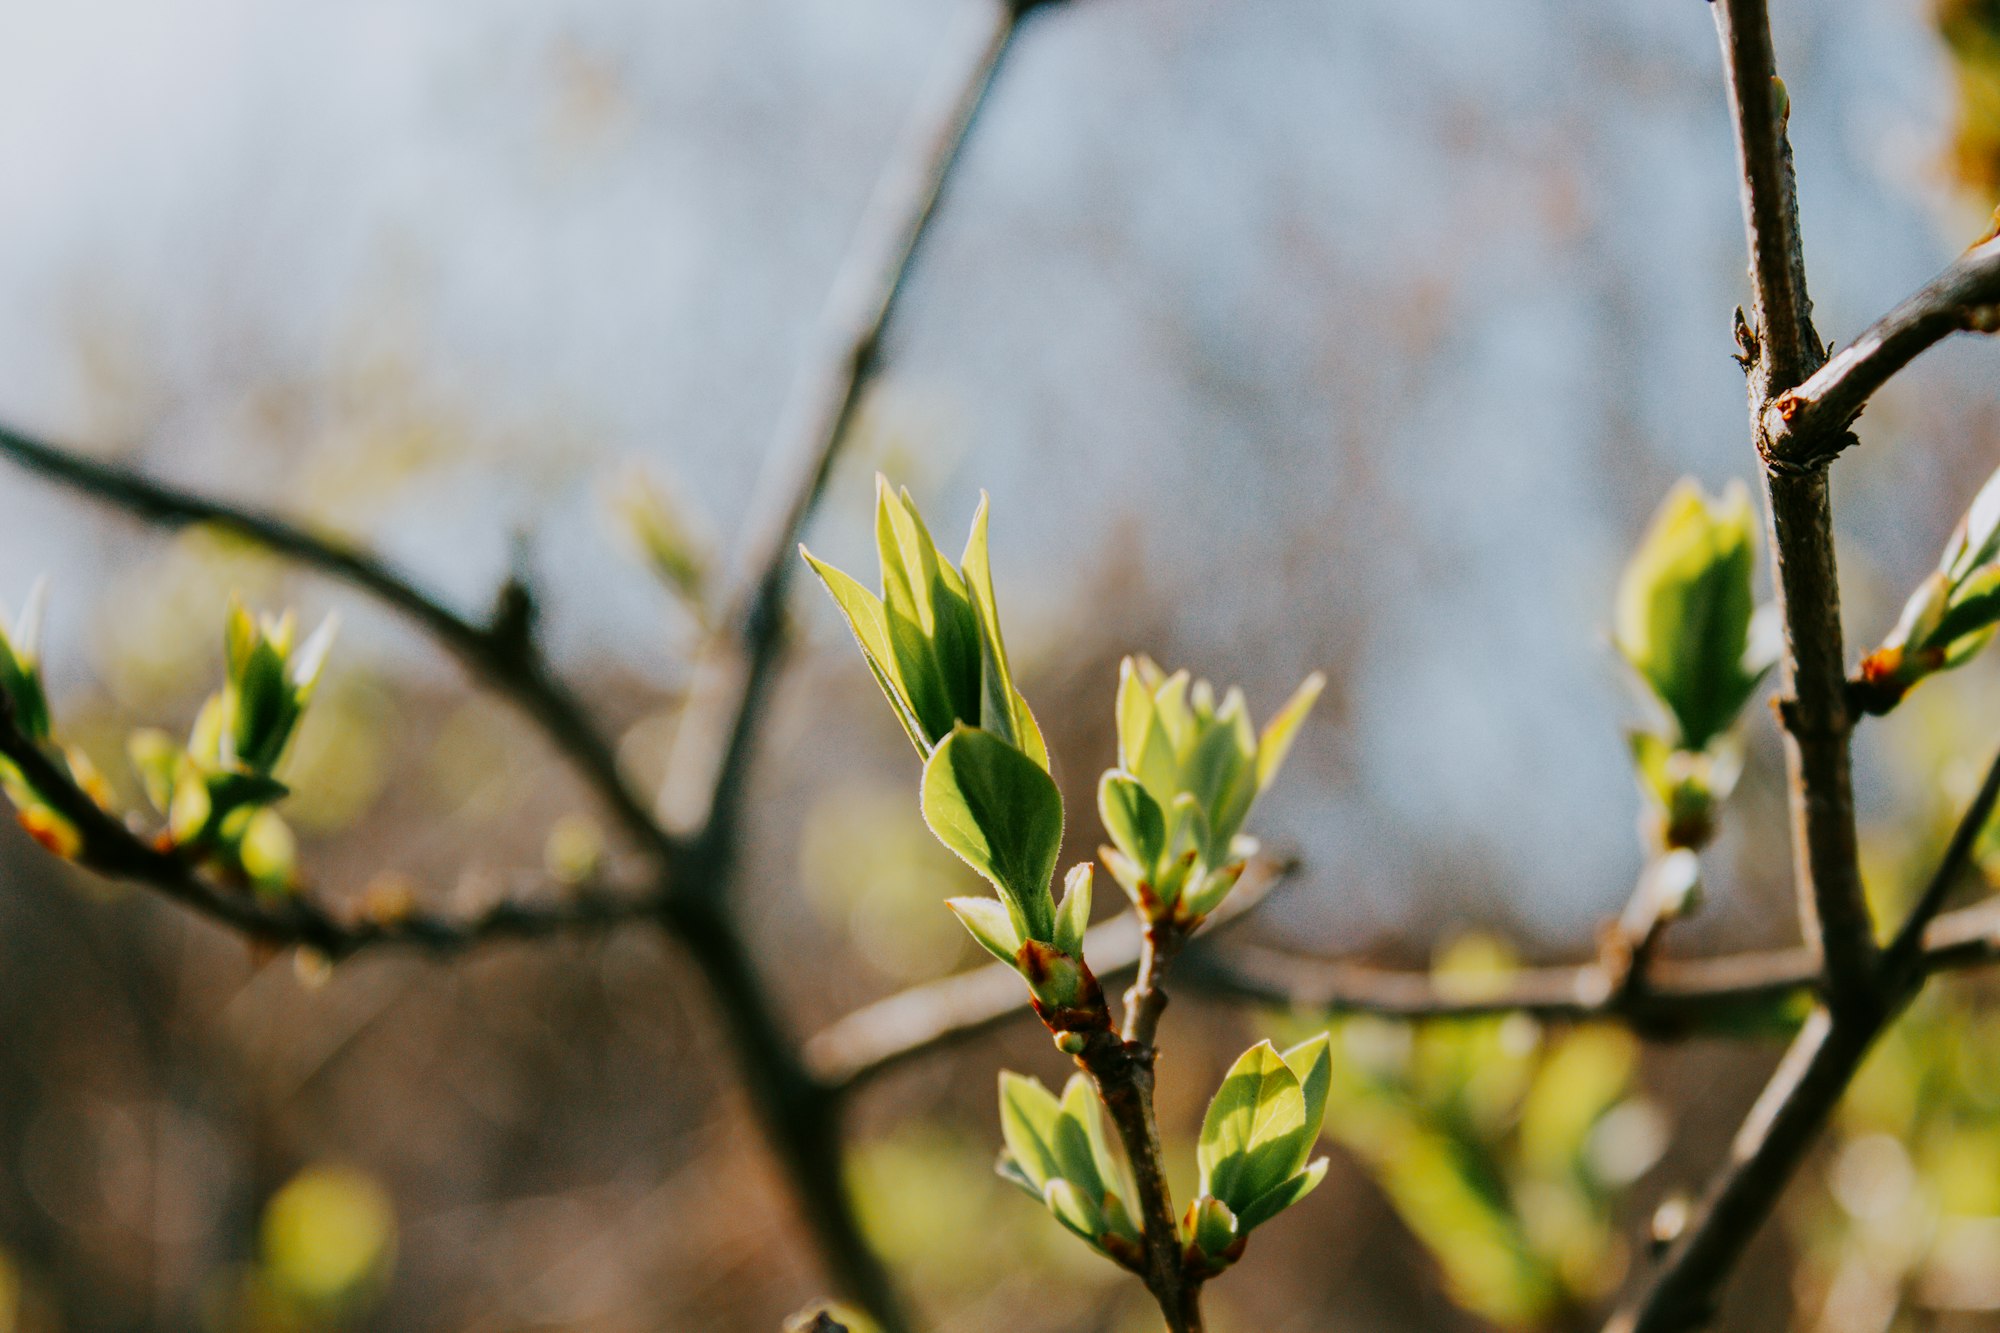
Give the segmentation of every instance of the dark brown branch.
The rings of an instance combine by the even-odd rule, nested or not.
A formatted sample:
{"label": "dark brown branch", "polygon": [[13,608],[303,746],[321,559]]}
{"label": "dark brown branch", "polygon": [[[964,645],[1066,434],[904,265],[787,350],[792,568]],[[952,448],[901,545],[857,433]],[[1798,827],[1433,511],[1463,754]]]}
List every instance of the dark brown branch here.
{"label": "dark brown branch", "polygon": [[1807,295],[1784,101],[1776,76],[1765,0],[1718,0],[1712,5],[1720,37],[1738,150],[1756,326],[1749,389],[1753,438],[1763,459],[1778,596],[1784,622],[1783,687],[1796,876],[1802,925],[1824,952],[1833,1007],[1869,1007],[1875,991],[1875,941],[1860,879],[1849,753],[1851,729],[1829,495],[1824,468],[1801,468],[1777,455],[1762,426],[1772,402],[1816,371],[1825,360]]}
{"label": "dark brown branch", "polygon": [[671,849],[671,840],[618,772],[614,751],[573,693],[557,678],[540,651],[521,612],[523,590],[511,583],[496,605],[517,609],[481,624],[454,611],[387,562],[343,538],[310,532],[291,520],[266,510],[228,503],[159,482],[133,470],[96,460],[0,425],[0,452],[24,468],[157,527],[171,530],[200,525],[230,533],[350,585],[413,622],[475,675],[529,715],[643,849],[663,858]]}
{"label": "dark brown branch", "polygon": [[1764,428],[1772,455],[1792,464],[1809,466],[1825,461],[1851,441],[1847,429],[1875,392],[1918,356],[1952,334],[1965,331],[1992,333],[2000,324],[2000,237],[1976,245],[1789,392],[1779,395],[1765,415]]}
{"label": "dark brown branch", "polygon": [[[805,1062],[819,1080],[835,1088],[852,1089],[887,1070],[940,1047],[956,1044],[1024,1016],[1021,977],[1012,968],[995,962],[939,981],[917,985],[854,1011],[826,1026],[804,1044]],[[1118,980],[1136,970],[1142,951],[1142,930],[1136,917],[1123,912],[1088,931],[1083,951],[1094,973],[1104,981]],[[1198,958],[1215,934],[1252,911],[1292,872],[1289,863],[1261,861],[1254,864],[1195,939],[1190,958]]]}
{"label": "dark brown branch", "polygon": [[1717,1292],[1756,1231],[1761,1227],[1855,1074],[1882,1025],[1882,1018],[1835,1018],[1819,1008],[1799,1034],[1733,1142],[1728,1165],[1711,1186],[1693,1222],[1670,1249],[1660,1271],[1638,1303],[1620,1312],[1606,1327],[1606,1333],[1681,1333],[1707,1324],[1713,1316]]}

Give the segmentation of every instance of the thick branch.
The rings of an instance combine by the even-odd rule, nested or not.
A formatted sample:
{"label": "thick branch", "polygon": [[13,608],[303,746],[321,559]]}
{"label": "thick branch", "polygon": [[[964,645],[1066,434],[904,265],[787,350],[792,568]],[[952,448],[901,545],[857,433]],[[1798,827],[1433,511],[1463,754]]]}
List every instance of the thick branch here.
{"label": "thick branch", "polygon": [[1754,441],[1764,462],[1772,549],[1785,633],[1783,677],[1795,868],[1802,925],[1824,952],[1833,1007],[1869,1007],[1875,988],[1875,942],[1860,879],[1849,754],[1852,721],[1847,702],[1838,584],[1827,481],[1823,468],[1802,469],[1777,455],[1762,426],[1771,403],[1819,368],[1825,357],[1810,315],[1786,123],[1787,107],[1776,76],[1765,0],[1717,0],[1713,7],[1722,47],[1738,150],[1756,326],[1750,381],[1750,407]]}
{"label": "thick branch", "polygon": [[387,562],[342,538],[313,533],[283,516],[249,506],[237,505],[167,485],[127,468],[104,463],[0,425],[0,453],[29,470],[151,524],[171,530],[202,524],[230,533],[342,581],[411,620],[475,676],[512,701],[535,722],[640,845],[659,857],[671,851],[672,841],[620,775],[613,750],[569,688],[555,676],[531,634],[532,607],[523,608],[523,593],[512,583],[498,605],[514,609],[484,625],[463,617]]}
{"label": "thick branch", "polygon": [[1763,425],[1772,455],[1794,465],[1812,465],[1828,459],[1852,440],[1846,431],[1872,395],[1918,356],[1952,334],[1964,331],[1991,333],[2000,325],[2000,237],[1975,246],[1793,389],[1779,395],[1765,415]]}

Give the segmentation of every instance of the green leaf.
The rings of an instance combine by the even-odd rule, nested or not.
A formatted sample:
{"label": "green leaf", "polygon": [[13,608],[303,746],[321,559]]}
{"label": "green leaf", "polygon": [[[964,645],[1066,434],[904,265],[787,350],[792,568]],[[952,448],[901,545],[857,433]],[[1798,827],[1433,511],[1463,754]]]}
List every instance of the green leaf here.
{"label": "green leaf", "polygon": [[1021,750],[1046,770],[1049,766],[1046,746],[1026,702],[1014,684],[999,621],[988,552],[988,498],[983,490],[961,562],[964,584],[976,613],[980,648],[981,691],[978,724]]}
{"label": "green leaf", "polygon": [[926,764],[922,784],[922,809],[928,825],[945,845],[993,883],[1012,912],[1017,933],[1025,939],[1053,940],[1054,908],[1050,885],[1062,839],[1063,815],[1060,793],[1050,775],[1030,758],[990,734],[960,725],[937,747]]}
{"label": "green leaf", "polygon": [[1057,1178],[1047,1181],[1043,1189],[1043,1197],[1047,1206],[1063,1226],[1097,1248],[1105,1229],[1101,1211],[1096,1201],[1070,1180]]}
{"label": "green leaf", "polygon": [[1093,875],[1091,864],[1085,862],[1073,867],[1066,878],[1064,897],[1056,912],[1053,944],[1057,950],[1081,960],[1083,942],[1090,920],[1092,901]]}
{"label": "green leaf", "polygon": [[1939,568],[1953,584],[1962,583],[1975,569],[2000,557],[2000,471],[1996,471],[1982,486],[1949,541]]}
{"label": "green leaf", "polygon": [[0,608],[0,691],[12,704],[16,727],[32,741],[47,741],[51,732],[51,717],[40,670],[40,639],[47,594],[46,579],[37,579],[19,619],[9,624],[4,608]]}
{"label": "green leaf", "polygon": [[1107,1182],[1100,1173],[1090,1131],[1090,1121],[1097,1101],[1087,1079],[1074,1075],[1065,1088],[1060,1113],[1054,1126],[1051,1145],[1059,1174],[1082,1190],[1093,1200],[1100,1200],[1106,1192]]}
{"label": "green leaf", "polygon": [[[941,557],[907,496],[898,496],[878,473],[877,537],[888,638],[901,682],[926,736],[934,742],[946,736],[956,722],[978,717],[976,628],[970,641],[965,636],[972,608],[960,590],[957,607],[946,586]],[[973,675],[969,680],[965,672],[968,656]]]}
{"label": "green leaf", "polygon": [[1185,913],[1191,919],[1199,919],[1207,916],[1221,906],[1240,879],[1246,868],[1247,862],[1239,860],[1227,864],[1207,874],[1197,888],[1185,895]]}
{"label": "green leaf", "polygon": [[289,893],[296,887],[296,841],[289,827],[281,817],[269,809],[258,809],[250,818],[238,844],[237,859],[243,870],[262,893],[277,895]]}
{"label": "green leaf", "polygon": [[1159,804],[1135,776],[1115,768],[1106,772],[1100,781],[1098,793],[1098,809],[1106,830],[1118,848],[1148,875],[1153,873],[1166,849],[1165,816]]}
{"label": "green leaf", "polygon": [[1201,843],[1204,861],[1213,866],[1227,859],[1229,841],[1241,826],[1255,794],[1257,743],[1240,690],[1231,689],[1221,710],[1200,730],[1183,772],[1182,785],[1195,796],[1206,816]]}
{"label": "green leaf", "polygon": [[1323,1032],[1281,1053],[1284,1062],[1298,1080],[1304,1100],[1304,1122],[1309,1141],[1316,1141],[1322,1128],[1332,1077],[1330,1034]]}
{"label": "green leaf", "polygon": [[957,897],[945,900],[947,905],[981,946],[1011,967],[1016,967],[1021,941],[1014,927],[1012,917],[1005,905],[995,899],[980,897]]}
{"label": "green leaf", "polygon": [[1107,1202],[1105,1208],[1107,1223],[1112,1229],[1136,1239],[1139,1231],[1132,1222],[1129,1201],[1137,1195],[1122,1159],[1116,1155],[1106,1134],[1101,1105],[1094,1087],[1086,1075],[1079,1073],[1071,1076],[1064,1089],[1061,1104],[1064,1114],[1083,1125],[1098,1179]]}
{"label": "green leaf", "polygon": [[1322,1157],[1312,1162],[1301,1172],[1293,1176],[1249,1205],[1239,1219],[1240,1232],[1245,1235],[1301,1200],[1313,1191],[1324,1179],[1329,1166],[1329,1159]]}
{"label": "green leaf", "polygon": [[1189,1218],[1192,1224],[1190,1239],[1201,1252],[1213,1259],[1225,1259],[1230,1248],[1238,1238],[1240,1231],[1238,1220],[1233,1211],[1222,1200],[1203,1194],[1190,1209]]}
{"label": "green leaf", "polygon": [[1060,1167],[1055,1150],[1056,1127],[1062,1113],[1058,1101],[1039,1080],[1002,1070],[999,1079],[1002,1135],[1008,1152],[1016,1166],[1033,1186],[1038,1196],[1049,1180],[1060,1176]]}
{"label": "green leaf", "polygon": [[1676,720],[1683,748],[1699,751],[1730,725],[1762,675],[1744,666],[1754,605],[1755,524],[1747,493],[1740,482],[1733,483],[1719,502],[1711,502],[1691,480],[1684,480],[1671,491],[1622,577],[1617,599],[1615,640],[1623,654]]}
{"label": "green leaf", "polygon": [[1327,679],[1321,673],[1315,672],[1308,676],[1287,702],[1265,727],[1258,742],[1256,764],[1256,784],[1259,791],[1268,790],[1288,756],[1297,733],[1322,692]]}
{"label": "green leaf", "polygon": [[1119,747],[1119,766],[1129,772],[1135,772],[1155,719],[1152,688],[1147,684],[1137,660],[1129,656],[1121,660],[1116,701],[1116,724]]}
{"label": "green leaf", "polygon": [[978,726],[982,713],[983,650],[979,615],[962,575],[942,556],[924,523],[907,488],[901,490],[902,507],[927,555],[921,566],[928,581],[919,594],[928,596],[931,612],[930,634],[955,720]]}
{"label": "green leaf", "polygon": [[1243,1209],[1300,1169],[1316,1135],[1306,1124],[1306,1102],[1298,1078],[1268,1040],[1251,1048],[1233,1065],[1207,1110],[1198,1145],[1202,1190],[1236,1210]]}
{"label": "green leaf", "polygon": [[177,778],[167,812],[170,837],[178,845],[187,845],[199,839],[208,827],[213,810],[207,783],[191,763],[182,769]]}
{"label": "green leaf", "polygon": [[880,689],[921,756],[929,755],[931,744],[896,672],[896,659],[889,641],[886,617],[882,601],[845,572],[817,558],[802,544],[799,552],[822,581],[845,618]]}
{"label": "green leaf", "polygon": [[2000,620],[2000,565],[1990,565],[1977,570],[1952,590],[1946,610],[1933,631],[1920,646],[1951,646],[1963,637],[1989,630]]}
{"label": "green leaf", "polygon": [[172,801],[176,775],[185,756],[178,744],[165,732],[155,729],[142,729],[132,733],[128,741],[128,754],[148,799],[159,813],[167,813]]}

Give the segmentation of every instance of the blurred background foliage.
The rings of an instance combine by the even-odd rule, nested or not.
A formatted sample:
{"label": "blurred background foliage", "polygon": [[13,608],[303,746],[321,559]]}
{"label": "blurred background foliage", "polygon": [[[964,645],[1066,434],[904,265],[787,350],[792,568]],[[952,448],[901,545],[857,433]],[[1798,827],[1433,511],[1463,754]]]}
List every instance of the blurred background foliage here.
{"label": "blurred background foliage", "polygon": [[[1098,0],[1039,17],[996,90],[812,541],[838,563],[866,552],[869,477],[884,467],[954,528],[986,486],[1011,643],[1073,811],[1111,758],[1115,662],[1130,649],[1244,683],[1260,716],[1311,668],[1333,682],[1259,826],[1306,870],[1244,930],[1271,944],[1461,975],[1589,953],[1643,856],[1621,730],[1639,711],[1608,642],[1615,573],[1671,479],[1691,470],[1712,490],[1750,470],[1727,315],[1742,293],[1741,233],[1712,35],[1699,5],[1448,0],[1387,7]],[[170,475],[366,537],[473,607],[517,564],[543,587],[557,649],[619,729],[621,762],[646,783],[663,772],[703,608],[815,312],[881,159],[951,17],[928,0],[614,0],[273,10],[248,0],[105,1],[0,14],[0,411]],[[771,1329],[821,1288],[679,959],[649,933],[490,952],[450,968],[385,956],[327,972],[258,953],[144,897],[66,875],[8,830],[0,864],[0,1330]],[[1576,1329],[1640,1256],[1650,1219],[1706,1176],[1778,1048],[1707,1040],[1642,1051],[1619,1033],[1493,1021],[1423,1029],[1342,1022],[1330,1180],[1213,1292],[1216,1330]],[[343,640],[281,775],[313,888],[479,907],[545,871],[571,882],[620,850],[527,730],[378,612],[207,533],[160,540],[11,476],[0,487],[0,601],[54,576],[49,672],[66,729],[136,804],[124,738],[138,724],[183,733],[217,678],[226,598],[344,615]],[[1881,1051],[1724,1310],[1723,1328],[1876,1332],[2000,1328],[2000,1135],[1987,983],[1961,980],[1932,993]],[[1982,0],[1831,0],[1778,13],[1822,326],[1846,338],[1979,234],[2000,190],[2000,9]],[[759,774],[748,908],[767,975],[799,1029],[971,959],[941,900],[968,882],[915,819],[907,753],[827,612],[814,600]],[[1044,1037],[1020,1026],[893,1075],[859,1101],[851,1175],[874,1234],[943,1326],[1016,1332],[1150,1328],[1144,1300],[993,1176],[992,1070],[1060,1071]],[[1838,484],[1852,641],[1878,639],[1997,452],[1990,347],[1946,347],[1879,398]],[[1921,873],[1976,779],[2000,691],[1986,661],[1927,687],[1862,739],[1870,881],[1889,902]],[[1792,932],[1775,743],[1753,718],[1745,775],[1705,861],[1705,907],[1669,938],[1674,952],[1781,942]],[[1312,1015],[1247,1015],[1182,996],[1168,1018],[1161,1115],[1179,1162],[1228,1058],[1266,1028],[1302,1036]],[[1080,817],[1069,856],[1100,841]]]}

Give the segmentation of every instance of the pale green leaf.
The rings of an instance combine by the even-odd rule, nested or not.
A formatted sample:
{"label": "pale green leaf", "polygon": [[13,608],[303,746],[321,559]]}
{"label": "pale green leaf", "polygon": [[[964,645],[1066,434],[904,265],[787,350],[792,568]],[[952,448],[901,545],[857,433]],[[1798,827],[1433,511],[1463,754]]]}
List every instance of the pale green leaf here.
{"label": "pale green leaf", "polygon": [[1323,1181],[1329,1166],[1329,1158],[1320,1158],[1250,1204],[1239,1217],[1240,1232],[1246,1234],[1306,1197]]}
{"label": "pale green leaf", "polygon": [[1060,1176],[1060,1165],[1054,1149],[1057,1122],[1062,1117],[1058,1100],[1038,1080],[1002,1070],[999,1078],[1002,1135],[1008,1152],[1015,1164],[1039,1193],[1049,1180]]}
{"label": "pale green leaf", "polygon": [[1249,1049],[1230,1069],[1209,1107],[1201,1130],[1197,1155],[1203,1191],[1240,1210],[1295,1172],[1311,1142],[1305,1121],[1306,1103],[1298,1079],[1277,1050],[1266,1040]]}
{"label": "pale green leaf", "polygon": [[1327,678],[1316,672],[1308,676],[1287,702],[1264,728],[1257,747],[1256,774],[1257,787],[1261,791],[1270,787],[1289,754],[1298,731],[1323,690]]}
{"label": "pale green leaf", "polygon": [[1098,809],[1106,830],[1118,848],[1150,875],[1166,850],[1167,834],[1164,814],[1159,804],[1135,776],[1121,770],[1108,770],[1099,782]]}
{"label": "pale green leaf", "polygon": [[1064,897],[1057,910],[1053,943],[1058,950],[1075,958],[1081,958],[1084,936],[1089,924],[1092,905],[1093,875],[1091,864],[1085,862],[1073,867],[1066,878]]}
{"label": "pale green leaf", "polygon": [[1061,797],[1050,775],[1024,754],[987,733],[960,726],[938,746],[924,768],[921,805],[927,822],[940,841],[994,884],[1014,915],[1016,930],[1023,938],[1047,942],[1053,939],[1054,907],[1050,885],[1061,843],[1063,820]]}
{"label": "pale green leaf", "polygon": [[1015,930],[1011,914],[1003,903],[991,898],[977,897],[956,897],[946,900],[946,905],[958,918],[982,947],[1009,966],[1017,966],[1017,956],[1022,942]]}

